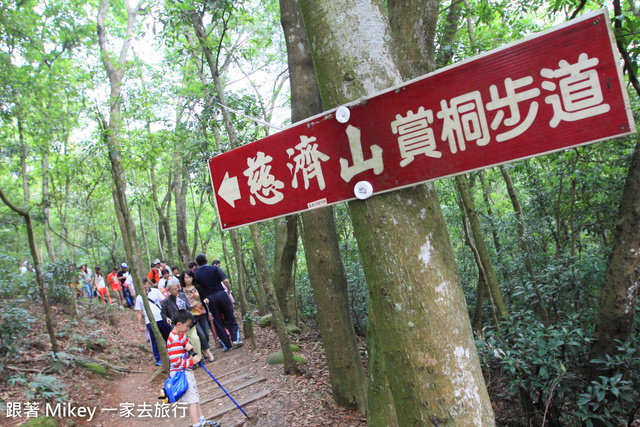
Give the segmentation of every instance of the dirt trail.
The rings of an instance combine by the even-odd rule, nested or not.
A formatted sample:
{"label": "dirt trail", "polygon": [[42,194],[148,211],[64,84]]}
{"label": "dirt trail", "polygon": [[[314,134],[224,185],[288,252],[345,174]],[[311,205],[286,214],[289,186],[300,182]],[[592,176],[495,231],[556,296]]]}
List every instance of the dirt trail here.
{"label": "dirt trail", "polygon": [[[138,426],[190,426],[188,413],[178,409],[164,412],[158,397],[166,376],[162,374],[152,382],[148,382],[156,367],[149,343],[145,343],[138,329],[135,310],[108,309],[82,299],[79,303],[82,322],[75,320],[69,308],[52,306],[61,351],[101,360],[109,366],[126,368],[136,373],[122,374],[110,368],[104,377],[72,363],[53,370],[43,320],[39,319],[24,337],[21,357],[4,361],[8,368],[0,371],[0,425],[13,427],[30,420],[25,410],[18,416],[7,416],[7,403],[25,405],[30,401],[39,405],[39,412],[31,417],[45,415],[45,400],[41,398],[26,398],[26,385],[9,381],[11,377],[20,374],[31,382],[39,371],[52,376],[62,384],[66,400],[61,404],[74,408],[86,407],[94,411],[92,418],[76,413],[54,414],[59,426],[133,427]],[[277,334],[272,330],[255,327],[257,349],[252,349],[248,342],[242,347],[225,353],[219,349],[214,351],[216,361],[206,366],[252,419],[248,421],[201,367],[195,371],[204,414],[226,426],[313,426],[324,425],[347,426],[366,426],[366,420],[358,413],[338,407],[333,400],[326,361],[318,330],[308,329],[301,335],[291,335],[291,342],[301,347],[300,354],[308,363],[299,366],[301,373],[295,376],[284,376],[282,365],[271,366],[266,363],[267,355],[280,349]],[[36,312],[39,307],[26,304],[29,310]]]}
{"label": "dirt trail", "polygon": [[[282,365],[272,366],[266,364],[267,355],[277,350],[277,337],[274,331],[257,328],[256,333],[259,348],[255,350],[247,343],[242,347],[226,352],[220,349],[213,351],[216,361],[205,365],[250,417],[248,420],[202,368],[196,369],[195,374],[198,384],[203,412],[206,417],[221,422],[223,426],[309,426],[324,425],[347,426],[365,426],[367,421],[359,414],[336,406],[332,398],[324,354],[320,352],[320,346],[315,340],[316,336],[298,341],[302,350],[300,354],[310,362],[301,366],[303,374],[295,376],[283,376]],[[141,366],[136,369],[146,372],[125,375],[107,386],[103,393],[102,408],[89,425],[107,427],[156,426],[160,427],[189,426],[190,422],[188,411],[177,408],[162,413],[162,406],[157,397],[167,375],[162,374],[152,382],[147,382],[154,370],[152,366]],[[126,406],[131,408],[130,414],[125,413]]]}

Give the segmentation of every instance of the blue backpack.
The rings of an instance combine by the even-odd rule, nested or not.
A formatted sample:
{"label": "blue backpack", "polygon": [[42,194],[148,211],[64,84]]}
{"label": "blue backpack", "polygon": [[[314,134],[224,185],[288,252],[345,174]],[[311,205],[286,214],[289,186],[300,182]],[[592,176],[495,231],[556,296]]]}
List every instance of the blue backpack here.
{"label": "blue backpack", "polygon": [[[162,395],[159,399],[163,399],[165,403],[173,403],[178,401],[186,392],[189,386],[184,369],[177,372],[173,377],[169,377],[165,382],[162,391],[161,390]],[[189,353],[185,352],[184,359],[186,359]]]}

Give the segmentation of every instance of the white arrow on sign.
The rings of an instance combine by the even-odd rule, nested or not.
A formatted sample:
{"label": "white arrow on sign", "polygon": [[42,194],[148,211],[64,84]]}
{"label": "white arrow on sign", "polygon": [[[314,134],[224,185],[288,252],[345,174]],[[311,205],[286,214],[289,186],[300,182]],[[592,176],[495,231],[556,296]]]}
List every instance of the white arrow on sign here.
{"label": "white arrow on sign", "polygon": [[218,194],[219,196],[233,207],[235,208],[235,201],[241,198],[241,196],[237,177],[230,178],[227,171],[220,186]]}

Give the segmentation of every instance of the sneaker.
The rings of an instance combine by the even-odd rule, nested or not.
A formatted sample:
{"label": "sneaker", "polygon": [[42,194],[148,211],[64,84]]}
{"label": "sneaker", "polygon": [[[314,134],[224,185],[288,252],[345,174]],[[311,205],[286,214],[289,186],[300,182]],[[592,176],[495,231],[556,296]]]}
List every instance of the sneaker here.
{"label": "sneaker", "polygon": [[243,346],[244,343],[241,341],[236,341],[232,342],[232,348],[238,348],[242,346]]}
{"label": "sneaker", "polygon": [[216,421],[206,420],[205,421],[200,423],[200,426],[203,427],[221,427],[221,423]]}

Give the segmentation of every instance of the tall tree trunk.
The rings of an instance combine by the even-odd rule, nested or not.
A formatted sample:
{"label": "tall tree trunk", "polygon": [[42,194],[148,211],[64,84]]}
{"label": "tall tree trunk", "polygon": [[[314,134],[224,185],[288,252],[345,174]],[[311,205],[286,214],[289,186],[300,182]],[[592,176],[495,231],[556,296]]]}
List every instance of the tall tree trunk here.
{"label": "tall tree trunk", "polygon": [[275,326],[281,346],[283,354],[284,366],[284,374],[291,375],[298,373],[297,365],[292,352],[289,339],[275,293],[274,287],[269,272],[268,262],[264,252],[259,226],[256,224],[249,225],[252,238],[258,257],[256,260],[257,268],[261,271],[261,275],[265,281],[265,291],[273,316],[272,324]]}
{"label": "tall tree trunk", "polygon": [[[270,276],[264,278],[265,271],[257,267],[256,272],[257,280],[258,296],[257,294],[258,302],[259,314],[262,316],[266,315],[268,312],[266,296],[266,287],[265,283],[267,280],[271,280]],[[252,249],[252,254],[254,259],[254,263],[258,266],[259,264],[259,260],[265,253],[260,253],[259,248],[254,245]],[[265,273],[269,274],[268,267]]]}
{"label": "tall tree trunk", "polygon": [[297,215],[291,215],[286,217],[285,228],[286,226],[285,241],[281,253],[281,258],[279,270],[277,272],[277,279],[276,294],[285,322],[297,325],[297,309],[295,295],[295,281],[293,277],[293,268],[296,258],[298,242],[298,226],[297,228],[298,219]]}
{"label": "tall tree trunk", "polygon": [[[433,184],[418,186],[375,196],[365,201],[348,202],[367,280],[371,307],[377,318],[368,333],[375,333],[380,348],[378,361],[386,374],[399,425],[450,424],[471,425],[494,425],[493,415],[477,355],[469,318],[444,220]],[[325,108],[334,107],[400,83],[401,77],[392,59],[388,24],[379,3],[368,0],[302,0],[300,3],[309,40],[313,40],[312,51],[321,94]],[[443,330],[456,332],[442,335]]]}
{"label": "tall tree trunk", "polygon": [[482,275],[479,275],[477,280],[476,297],[476,305],[472,322],[472,326],[473,330],[477,333],[481,333],[483,325],[483,312],[484,300],[486,285]]}
{"label": "tall tree trunk", "polygon": [[[273,266],[272,264],[273,275],[272,279],[276,289],[276,293],[279,299],[278,280],[280,272],[280,267],[282,260],[282,253],[287,241],[287,224],[285,218],[277,218],[272,221],[274,228],[274,235]],[[280,303],[281,309],[282,307],[282,303]]]}
{"label": "tall tree trunk", "polygon": [[[367,396],[368,400],[367,427],[399,427],[398,418],[396,414],[396,406],[394,403],[394,397],[390,388],[383,362],[382,349],[383,343],[380,343],[378,334],[371,334],[367,333],[367,338],[368,368],[368,385]],[[372,307],[370,304],[369,311],[367,331],[377,330],[376,317]]]}
{"label": "tall tree trunk", "polygon": [[[640,139],[638,139],[629,169],[620,205],[614,238],[605,273],[603,287],[600,294],[598,311],[595,330],[595,338],[590,351],[590,360],[616,354],[618,345],[617,341],[628,342],[633,329],[640,278],[640,195]],[[596,364],[591,364],[589,371],[589,377],[596,380],[599,375],[607,375],[607,372],[598,371]]]}
{"label": "tall tree trunk", "polygon": [[140,204],[138,205],[139,221],[144,243],[147,257],[147,265],[151,265],[151,258],[150,254],[148,241],[147,239],[145,230],[144,225],[142,213],[142,205]]}
{"label": "tall tree trunk", "polygon": [[[111,61],[107,46],[105,24],[109,0],[101,0],[97,20],[98,39],[102,61],[108,76],[110,84],[110,112],[108,121],[99,116],[102,136],[109,151],[110,168],[114,184],[112,192],[121,228],[136,293],[142,296],[146,313],[149,319],[154,318],[150,308],[146,293],[142,285],[142,273],[144,269],[137,239],[135,227],[127,201],[126,190],[126,179],[121,160],[120,130],[121,126],[121,89],[124,76],[126,57],[132,40],[135,21],[139,7],[132,7],[125,1],[125,6],[127,10],[127,27],[126,32],[118,60],[115,64]],[[169,366],[167,350],[165,346],[158,346],[162,362],[163,370],[168,370]],[[156,341],[162,343],[164,340],[155,322],[150,322]]]}
{"label": "tall tree trunk", "polygon": [[[64,260],[68,237],[69,236],[68,229],[69,208],[70,204],[70,191],[71,181],[70,172],[67,170],[65,174],[64,206],[61,221],[61,234],[62,238],[60,242],[59,251],[60,259]],[[68,134],[64,144],[64,151],[65,157],[67,153]],[[71,250],[72,255],[74,250]]]}
{"label": "tall tree trunk", "polygon": [[20,148],[21,173],[22,177],[23,193],[24,205],[25,207],[29,206],[30,200],[30,192],[28,176],[27,169],[27,151],[26,142],[24,136],[24,131],[23,127],[22,118],[19,116],[17,121],[18,125]]}
{"label": "tall tree trunk", "polygon": [[[406,79],[416,77],[436,69],[435,48],[434,42],[440,2],[439,0],[387,0],[390,28],[393,36],[395,45],[406,48],[395,49],[396,63],[402,77]],[[451,11],[458,10],[459,5],[451,5]],[[452,32],[455,40],[455,28]]]}
{"label": "tall tree trunk", "polygon": [[493,267],[493,263],[491,259],[485,242],[475,206],[467,185],[466,175],[459,175],[455,177],[464,207],[465,212],[470,224],[478,256],[479,269],[481,269],[486,277],[486,282],[493,298],[494,303],[500,316],[505,319],[509,319],[509,313],[500,291],[498,282]]}
{"label": "tall tree trunk", "polygon": [[[483,316],[483,312],[484,298],[487,276],[481,261],[479,253],[475,245],[473,244],[469,230],[467,218],[465,210],[463,206],[460,206],[462,222],[465,244],[469,247],[473,254],[478,268],[478,277],[476,293],[476,305],[472,322],[472,328],[477,333],[482,330]],[[496,327],[499,331],[500,326],[498,322],[496,322]],[[464,203],[459,200],[460,205]]]}
{"label": "tall tree trunk", "polygon": [[[200,225],[199,221],[204,208],[205,201],[207,197],[207,193],[203,192],[200,198],[200,203],[196,214],[194,220],[194,237],[191,252],[190,260],[194,260],[198,252],[197,250],[198,248],[199,242],[203,240],[202,234],[200,230]],[[201,252],[205,253],[204,248]],[[224,245],[224,239],[223,242]]]}
{"label": "tall tree trunk", "polygon": [[[178,263],[182,269],[186,269],[190,258],[190,251],[188,241],[186,201],[186,197],[189,184],[189,178],[188,165],[182,161],[179,148],[177,145],[174,154],[176,161],[174,184],[175,198],[176,221],[178,256]],[[175,260],[170,261],[175,263]]]}
{"label": "tall tree trunk", "polygon": [[162,201],[163,202],[158,202],[158,195],[155,172],[155,164],[152,163],[149,169],[152,192],[152,199],[158,218],[158,234],[160,251],[165,253],[165,239],[167,244],[166,248],[167,256],[162,257],[169,260],[173,260],[173,241],[169,216],[170,212],[171,201],[174,183],[171,173],[169,173],[167,191]]}
{"label": "tall tree trunk", "polygon": [[486,206],[487,216],[492,235],[493,240],[495,249],[499,257],[501,255],[502,247],[497,233],[494,219],[494,215],[492,209],[492,203],[490,198],[488,186],[485,180],[484,173],[483,171],[479,171],[478,176],[481,182],[482,187],[483,199]]}
{"label": "tall tree trunk", "polygon": [[172,205],[170,198],[168,203],[167,203],[164,216],[166,220],[162,223],[163,229],[167,244],[166,251],[165,260],[174,260],[176,251],[173,236],[171,229],[171,224],[170,220],[171,214],[171,207]]}
{"label": "tall tree trunk", "polygon": [[272,221],[274,225],[274,243],[272,271],[272,280],[281,312],[282,312],[285,323],[290,321],[285,309],[286,289],[284,289],[287,285],[280,282],[281,267],[283,252],[285,246],[288,238],[287,234],[288,230],[286,221],[282,218],[277,218]]}
{"label": "tall tree trunk", "polygon": [[42,272],[40,258],[37,249],[33,227],[30,214],[27,211],[20,209],[11,203],[6,197],[2,190],[0,188],[0,198],[9,208],[23,217],[26,225],[29,245],[31,254],[34,262],[34,266],[36,273],[36,277],[45,314],[45,321],[50,340],[52,347],[52,351],[54,354],[59,352],[59,348],[57,342],[53,325],[53,321],[49,304],[46,292],[44,278]]}
{"label": "tall tree trunk", "polygon": [[[283,319],[279,309],[272,283],[264,250],[260,237],[259,229],[257,225],[253,224],[250,228],[259,263],[258,267],[262,272],[265,282],[266,287],[265,292],[273,313],[273,323],[276,327],[283,353],[284,359],[284,368],[285,374],[294,374],[298,372],[291,350]],[[226,98],[222,85],[219,73],[217,61],[210,47],[207,42],[207,36],[201,16],[195,10],[191,10],[191,20],[197,37],[210,69],[215,85],[219,103],[225,107],[227,104]],[[229,137],[231,148],[238,148],[239,144],[237,134],[234,128],[229,114],[226,108],[222,108],[223,120]]]}
{"label": "tall tree trunk", "polygon": [[42,165],[42,197],[43,215],[45,220],[44,229],[45,243],[49,259],[52,262],[56,262],[57,258],[53,246],[52,237],[50,228],[50,207],[49,176],[49,153],[43,150],[41,163]]}
{"label": "tall tree trunk", "polygon": [[450,63],[456,50],[454,44],[456,40],[457,31],[461,15],[463,2],[460,0],[454,0],[449,5],[441,39],[439,40],[440,50],[439,54],[436,60],[437,68],[442,68]]}
{"label": "tall tree trunk", "polygon": [[230,230],[229,234],[233,249],[236,262],[236,267],[238,272],[237,279],[239,296],[242,315],[243,319],[242,323],[243,327],[243,334],[245,338],[250,340],[253,349],[256,349],[257,347],[253,330],[253,324],[250,313],[251,309],[247,301],[246,287],[245,285],[244,262],[240,242],[238,238],[236,230]]}
{"label": "tall tree trunk", "polygon": [[556,260],[559,260],[561,253],[563,245],[562,240],[562,227],[563,223],[561,213],[562,200],[564,179],[564,174],[561,170],[558,194],[555,209],[555,218],[556,228],[555,237],[556,249],[555,256]]}
{"label": "tall tree trunk", "polygon": [[528,273],[537,297],[536,305],[541,319],[545,325],[549,325],[550,321],[547,311],[543,303],[534,272],[530,249],[527,240],[526,230],[523,213],[517,194],[509,173],[504,166],[498,166],[504,178],[511,201],[518,223],[518,234],[520,243],[524,256],[525,268]]}
{"label": "tall tree trunk", "polygon": [[[349,309],[348,283],[344,266],[340,254],[339,243],[331,206],[303,212],[301,216],[303,227],[302,238],[309,277],[317,309],[317,315],[327,359],[334,400],[340,405],[352,407],[366,414],[367,398],[366,378]],[[310,50],[298,2],[294,0],[280,0],[281,23],[284,31],[286,40],[291,89],[292,122],[297,122],[311,116],[321,113],[323,109]]]}
{"label": "tall tree trunk", "polygon": [[232,277],[235,282],[239,282],[239,274],[236,274],[236,269],[235,271],[236,266],[234,266],[232,262],[232,258],[228,250],[226,242],[226,237],[224,231],[220,230],[221,243],[223,248],[224,260],[227,265],[226,269],[229,271],[229,275]]}

